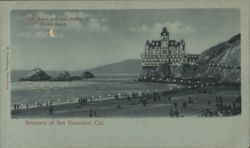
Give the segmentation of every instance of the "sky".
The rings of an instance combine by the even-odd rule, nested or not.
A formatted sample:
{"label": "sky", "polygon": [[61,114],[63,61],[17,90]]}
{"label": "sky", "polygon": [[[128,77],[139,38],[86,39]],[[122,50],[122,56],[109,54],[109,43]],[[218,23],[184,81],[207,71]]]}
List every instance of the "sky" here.
{"label": "sky", "polygon": [[[232,37],[240,32],[240,11],[237,9],[141,9],[135,10],[54,10],[16,10],[11,12],[11,33],[12,69],[19,70],[30,70],[36,68],[41,68],[45,70],[80,70],[92,68],[103,65],[117,62],[129,59],[140,59],[140,55],[144,50],[144,45],[147,40],[156,40],[160,39],[160,33],[163,27],[166,27],[170,34],[170,39],[178,41],[182,39],[186,42],[186,53],[191,53],[198,54],[215,45]],[[50,25],[60,24],[63,26],[52,26]]]}

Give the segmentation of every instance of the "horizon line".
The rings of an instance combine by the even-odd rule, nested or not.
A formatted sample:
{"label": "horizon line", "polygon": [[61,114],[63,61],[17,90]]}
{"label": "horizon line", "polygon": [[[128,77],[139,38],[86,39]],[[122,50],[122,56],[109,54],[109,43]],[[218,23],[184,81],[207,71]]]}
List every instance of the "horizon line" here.
{"label": "horizon line", "polygon": [[69,71],[73,72],[82,71],[86,71],[100,67],[109,65],[114,64],[120,63],[125,61],[132,60],[142,60],[140,59],[127,59],[125,60],[114,62],[107,64],[93,67],[85,69],[70,70],[66,70],[60,69],[53,70],[39,67],[35,67],[30,69],[12,69],[11,67],[11,71],[28,71],[33,70],[37,68],[39,68],[46,71]]}

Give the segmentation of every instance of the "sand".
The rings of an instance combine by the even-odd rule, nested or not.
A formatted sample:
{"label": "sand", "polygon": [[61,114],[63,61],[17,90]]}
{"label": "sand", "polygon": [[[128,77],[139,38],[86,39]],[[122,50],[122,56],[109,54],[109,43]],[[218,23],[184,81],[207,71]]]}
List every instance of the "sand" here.
{"label": "sand", "polygon": [[[11,112],[12,118],[18,119],[19,118],[64,118],[68,117],[72,118],[77,117],[85,117],[89,118],[89,111],[91,107],[93,112],[93,116],[94,117],[110,118],[115,117],[170,117],[169,113],[171,108],[175,109],[174,105],[175,101],[178,105],[177,107],[180,117],[201,117],[201,111],[208,110],[216,110],[216,96],[221,96],[223,100],[224,104],[231,104],[240,94],[240,88],[224,87],[210,87],[205,89],[207,91],[201,93],[199,89],[184,89],[174,90],[171,95],[171,101],[168,100],[169,95],[165,95],[161,92],[159,92],[160,96],[160,100],[155,102],[152,100],[147,101],[146,107],[143,105],[139,97],[135,97],[130,100],[124,99],[115,100],[115,99],[101,101],[89,102],[85,104],[73,103],[53,105],[53,115],[49,115],[49,111],[48,107],[40,107],[27,109],[13,110]],[[188,103],[188,97],[193,98],[194,102],[192,103]],[[185,101],[187,104],[187,109],[182,106]],[[211,105],[208,104],[209,99],[211,101]],[[94,115],[95,111],[97,115]]]}

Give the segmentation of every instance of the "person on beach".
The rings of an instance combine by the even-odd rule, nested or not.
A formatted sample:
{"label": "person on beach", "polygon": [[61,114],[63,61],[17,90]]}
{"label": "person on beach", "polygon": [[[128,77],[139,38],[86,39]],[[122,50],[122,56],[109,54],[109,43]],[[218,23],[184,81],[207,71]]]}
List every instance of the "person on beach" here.
{"label": "person on beach", "polygon": [[196,102],[198,102],[198,98],[196,96],[195,101]]}
{"label": "person on beach", "polygon": [[127,101],[130,101],[130,96],[127,96]]}
{"label": "person on beach", "polygon": [[178,105],[177,102],[174,102],[174,106],[176,109]]}
{"label": "person on beach", "polygon": [[216,98],[216,102],[219,102],[219,99],[217,95]]}
{"label": "person on beach", "polygon": [[219,102],[220,107],[223,107],[223,102],[220,98],[220,104]]}
{"label": "person on beach", "polygon": [[26,105],[26,109],[30,108],[29,107],[27,103]]}
{"label": "person on beach", "polygon": [[90,106],[89,111],[89,117],[92,117],[93,115],[93,110]]}
{"label": "person on beach", "polygon": [[153,101],[156,102],[157,101],[157,97],[155,93],[153,96]]}
{"label": "person on beach", "polygon": [[51,110],[51,115],[55,114],[53,113],[54,109],[54,108],[52,105]]}
{"label": "person on beach", "polygon": [[140,96],[140,101],[143,102],[143,98],[141,97]]}
{"label": "person on beach", "polygon": [[147,97],[147,101],[150,101],[151,99],[150,94],[146,94],[148,95],[145,97]]}
{"label": "person on beach", "polygon": [[235,110],[236,106],[236,104],[233,100],[233,110]]}
{"label": "person on beach", "polygon": [[82,104],[85,104],[85,98],[83,96],[82,100]]}
{"label": "person on beach", "polygon": [[214,106],[218,107],[216,108],[219,109],[219,103],[215,103],[217,104]]}
{"label": "person on beach", "polygon": [[142,97],[141,100],[144,107],[148,104],[147,103],[146,99]]}
{"label": "person on beach", "polygon": [[81,98],[78,98],[78,104],[81,104]]}
{"label": "person on beach", "polygon": [[185,102],[183,102],[183,108],[187,108],[187,103]]}
{"label": "person on beach", "polygon": [[237,103],[241,103],[241,96],[238,96],[235,101]]}
{"label": "person on beach", "polygon": [[49,115],[51,115],[51,107],[49,107],[48,110],[49,111]]}
{"label": "person on beach", "polygon": [[232,106],[233,105],[229,104],[228,109],[231,113],[232,111]]}
{"label": "person on beach", "polygon": [[158,101],[162,100],[161,99],[161,95],[159,93],[158,95]]}
{"label": "person on beach", "polygon": [[115,100],[118,100],[118,95],[115,95]]}
{"label": "person on beach", "polygon": [[221,96],[218,98],[220,103],[221,101],[222,103],[222,97]]}
{"label": "person on beach", "polygon": [[49,115],[53,115],[53,106],[50,106],[49,109]]}
{"label": "person on beach", "polygon": [[169,112],[169,116],[172,117],[174,117],[174,109],[172,107]]}
{"label": "person on beach", "polygon": [[175,116],[178,117],[179,117],[179,112],[177,108],[175,111]]}
{"label": "person on beach", "polygon": [[95,109],[94,114],[95,118],[97,115],[97,111]]}
{"label": "person on beach", "polygon": [[168,98],[168,102],[171,102],[171,94]]}
{"label": "person on beach", "polygon": [[194,99],[189,96],[188,97],[188,103],[191,103],[189,104],[193,103],[194,100],[192,100]]}

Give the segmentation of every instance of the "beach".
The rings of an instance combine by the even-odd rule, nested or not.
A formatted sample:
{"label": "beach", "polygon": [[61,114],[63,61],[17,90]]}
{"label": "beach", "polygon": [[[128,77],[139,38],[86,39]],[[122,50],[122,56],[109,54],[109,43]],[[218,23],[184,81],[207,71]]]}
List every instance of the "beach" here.
{"label": "beach", "polygon": [[[95,101],[88,99],[86,103],[72,102],[58,104],[54,104],[47,106],[42,106],[30,108],[24,108],[16,110],[13,109],[11,112],[12,118],[16,119],[21,118],[66,118],[64,117],[77,118],[83,117],[86,118],[95,118],[102,117],[100,118],[125,117],[205,117],[209,116],[213,117],[220,116],[229,116],[236,115],[240,114],[239,110],[236,112],[232,111],[233,106],[238,109],[239,109],[241,105],[237,100],[240,96],[240,89],[233,87],[216,87],[214,86],[201,89],[199,88],[194,88],[190,89],[186,88],[175,89],[170,91],[164,91],[154,92],[150,93],[150,97],[147,97],[147,93],[140,95],[119,97],[118,99],[114,97],[112,98],[95,100]],[[51,108],[53,108],[53,113],[51,114],[49,110]],[[222,108],[217,106],[222,102]],[[154,93],[158,97],[155,99]],[[222,98],[219,102],[217,98]],[[170,113],[174,111],[174,115]],[[176,115],[176,111],[179,113]],[[144,103],[144,99],[146,100]]]}

